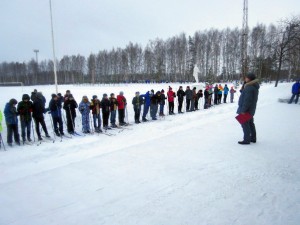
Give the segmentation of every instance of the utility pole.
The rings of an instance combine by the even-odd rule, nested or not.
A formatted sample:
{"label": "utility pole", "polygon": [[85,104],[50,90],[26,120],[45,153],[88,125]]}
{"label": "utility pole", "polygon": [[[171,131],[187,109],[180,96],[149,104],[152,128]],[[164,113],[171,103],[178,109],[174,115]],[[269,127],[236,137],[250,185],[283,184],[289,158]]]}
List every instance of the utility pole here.
{"label": "utility pole", "polygon": [[36,77],[34,82],[35,82],[36,85],[37,83],[37,81],[38,77],[37,79],[38,75],[39,66],[38,63],[38,56],[39,50],[38,49],[34,49],[36,50],[32,50],[35,52],[36,56]]}
{"label": "utility pole", "polygon": [[57,80],[56,65],[55,49],[54,39],[53,24],[52,13],[52,9],[51,0],[49,0],[50,8],[50,12],[51,26],[52,42],[53,54],[53,58],[54,72],[54,76],[56,91],[56,95],[58,92]]}
{"label": "utility pole", "polygon": [[244,0],[243,9],[243,16],[242,33],[242,38],[241,42],[242,46],[241,59],[241,68],[242,76],[245,77],[248,71],[247,53],[248,39],[248,0]]}

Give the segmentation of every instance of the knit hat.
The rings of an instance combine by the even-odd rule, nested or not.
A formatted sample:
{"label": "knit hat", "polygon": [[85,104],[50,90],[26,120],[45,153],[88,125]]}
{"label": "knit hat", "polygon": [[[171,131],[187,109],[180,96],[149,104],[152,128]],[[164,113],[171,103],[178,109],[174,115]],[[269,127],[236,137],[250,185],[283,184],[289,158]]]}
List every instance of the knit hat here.
{"label": "knit hat", "polygon": [[162,88],[161,93],[164,93],[164,89],[163,90]]}
{"label": "knit hat", "polygon": [[58,96],[56,94],[52,94],[51,97],[54,98]]}
{"label": "knit hat", "polygon": [[29,100],[30,98],[28,94],[23,94],[22,98],[23,102],[25,100]]}
{"label": "knit hat", "polygon": [[16,99],[11,99],[9,102],[9,104],[14,105],[18,103]]}
{"label": "knit hat", "polygon": [[139,95],[141,93],[138,91],[134,93],[137,95]]}
{"label": "knit hat", "polygon": [[86,95],[85,95],[81,98],[84,99],[88,99]]}
{"label": "knit hat", "polygon": [[107,97],[108,96],[105,92],[105,94],[103,94],[103,98]]}
{"label": "knit hat", "polygon": [[97,98],[97,95],[93,95],[92,98],[95,99]]}
{"label": "knit hat", "polygon": [[124,92],[122,91],[120,91],[120,95],[124,95]]}
{"label": "knit hat", "polygon": [[256,77],[254,73],[251,72],[247,74],[246,77],[251,80],[251,81],[256,79]]}
{"label": "knit hat", "polygon": [[111,97],[114,96],[114,93],[111,93],[110,95]]}

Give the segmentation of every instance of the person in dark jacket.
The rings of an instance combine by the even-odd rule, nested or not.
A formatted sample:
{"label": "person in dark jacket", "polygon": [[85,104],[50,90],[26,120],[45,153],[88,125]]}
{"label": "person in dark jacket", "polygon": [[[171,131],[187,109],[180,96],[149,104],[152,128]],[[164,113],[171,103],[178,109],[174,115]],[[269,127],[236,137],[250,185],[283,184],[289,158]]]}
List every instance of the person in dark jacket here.
{"label": "person in dark jacket", "polygon": [[74,134],[75,130],[75,124],[76,112],[76,108],[78,108],[78,105],[72,94],[69,94],[68,97],[65,98],[63,109],[65,110],[67,122],[67,129],[68,133],[73,134]]}
{"label": "person in dark jacket", "polygon": [[110,119],[111,127],[115,128],[117,127],[116,122],[116,115],[118,107],[118,103],[114,93],[111,93],[110,96],[109,100],[110,102]]}
{"label": "person in dark jacket", "polygon": [[295,103],[296,105],[298,102],[299,97],[300,93],[300,81],[298,80],[297,79],[296,83],[293,84],[292,89],[292,96],[289,102],[290,105],[293,101],[296,96]]}
{"label": "person in dark jacket", "polygon": [[178,113],[183,113],[182,111],[182,107],[184,99],[185,93],[183,90],[183,88],[184,87],[180,86],[178,92],[177,90],[178,104]]}
{"label": "person in dark jacket", "polygon": [[108,124],[110,112],[110,105],[111,105],[107,94],[103,94],[103,97],[101,101],[102,114],[103,122],[103,127],[105,130],[109,129]]}
{"label": "person in dark jacket", "polygon": [[143,122],[147,122],[147,121],[146,117],[149,111],[150,106],[151,102],[150,98],[151,100],[151,98],[149,90],[148,92],[147,90],[146,94],[140,95],[144,100],[144,104],[143,111],[142,120]]}
{"label": "person in dark jacket", "polygon": [[[164,107],[166,102],[166,98],[167,99],[165,94],[163,93],[165,93],[163,89],[162,88],[161,93],[160,97],[161,97],[160,101],[159,105],[160,103],[160,111],[159,115],[161,116],[165,116],[164,111]],[[174,111],[174,106],[173,109]]]}
{"label": "person in dark jacket", "polygon": [[218,105],[218,97],[219,89],[217,83],[214,88],[214,105]]}
{"label": "person in dark jacket", "polygon": [[14,135],[14,140],[18,146],[19,144],[20,146],[20,139],[18,131],[18,117],[17,119],[18,113],[16,108],[17,102],[17,100],[15,99],[11,99],[6,105],[4,111],[5,118],[7,127],[7,142],[9,146],[12,146],[12,138]]}
{"label": "person in dark jacket", "polygon": [[44,118],[44,114],[46,111],[45,106],[42,95],[39,91],[33,101],[32,116],[35,122],[35,127],[38,138],[39,141],[43,140],[42,139],[40,131],[40,126],[38,125],[42,124],[41,125],[46,137],[49,138],[50,138],[49,134],[48,133]]}
{"label": "person in dark jacket", "polygon": [[58,136],[64,135],[63,128],[62,114],[61,110],[62,108],[61,101],[57,95],[56,94],[52,94],[52,98],[49,103],[49,109],[52,117],[54,129],[55,134]]}
{"label": "person in dark jacket", "polygon": [[199,99],[200,101],[203,96],[203,91],[201,90],[200,89],[197,93],[197,97],[195,101],[195,110],[199,110]]}
{"label": "person in dark jacket", "polygon": [[192,90],[192,93],[191,106],[190,110],[193,111],[195,111],[195,104],[197,97],[196,87],[195,86]]}
{"label": "person in dark jacket", "polygon": [[185,93],[186,99],[186,111],[189,112],[191,111],[190,108],[191,101],[193,97],[193,92],[190,88],[190,86],[187,86]]}
{"label": "person in dark jacket", "polygon": [[21,133],[23,144],[25,143],[26,139],[26,133],[27,135],[27,139],[30,143],[32,141],[31,138],[31,127],[32,117],[33,105],[31,101],[30,102],[30,97],[28,94],[24,94],[22,97],[22,101],[18,103],[17,111],[20,116],[21,128]]}
{"label": "person in dark jacket", "polygon": [[[258,97],[259,91],[259,84],[254,73],[248,73],[245,78],[245,83],[239,99],[238,106],[237,114],[243,114],[248,113],[254,116],[255,114]],[[250,144],[250,142],[256,143],[256,130],[254,122],[254,118],[252,116],[252,118],[243,124],[242,125],[243,130],[244,134],[244,140],[237,143],[242,144]]]}
{"label": "person in dark jacket", "polygon": [[151,101],[150,109],[150,113],[152,120],[157,120],[156,115],[158,110],[158,106],[160,99],[160,91],[156,92],[156,94],[154,94],[154,90],[151,90],[152,94]]}
{"label": "person in dark jacket", "polygon": [[133,106],[135,114],[134,116],[135,122],[136,124],[141,123],[140,121],[140,117],[141,107],[144,103],[143,98],[141,97],[139,92],[137,92],[136,91],[135,96],[132,101]]}
{"label": "person in dark jacket", "polygon": [[92,110],[93,123],[94,127],[96,133],[102,132],[101,127],[101,116],[100,112],[101,106],[101,102],[98,98],[97,95],[93,95],[90,105],[90,109]]}

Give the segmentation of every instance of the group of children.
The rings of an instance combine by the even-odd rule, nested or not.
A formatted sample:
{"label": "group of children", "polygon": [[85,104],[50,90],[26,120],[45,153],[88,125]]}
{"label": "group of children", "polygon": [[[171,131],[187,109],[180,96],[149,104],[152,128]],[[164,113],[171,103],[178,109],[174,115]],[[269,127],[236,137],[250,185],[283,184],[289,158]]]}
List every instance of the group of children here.
{"label": "group of children", "polygon": [[[52,94],[48,107],[46,109],[46,100],[42,93],[35,89],[30,96],[27,94],[22,95],[22,100],[18,103],[16,99],[11,99],[6,105],[4,111],[5,119],[7,127],[7,142],[11,147],[14,136],[15,143],[21,145],[18,129],[18,116],[19,116],[21,127],[21,133],[22,143],[31,142],[31,134],[34,120],[35,124],[35,130],[39,141],[43,140],[41,134],[40,125],[41,125],[46,137],[50,138],[45,122],[44,114],[48,112],[51,116],[51,125],[56,136],[64,136],[64,120],[67,127],[67,132],[72,135],[76,133],[75,129],[76,109],[81,113],[82,133],[102,132],[102,125],[105,130],[118,127],[116,123],[116,118],[118,113],[118,118],[119,126],[124,126],[128,125],[125,120],[127,101],[122,91],[116,96],[112,92],[109,97],[107,94],[103,94],[102,99],[99,99],[97,95],[93,95],[90,101],[87,96],[83,96],[79,106],[71,93],[68,89],[63,97],[61,94]],[[223,101],[225,104],[228,93],[230,93],[230,101],[233,102],[234,94],[236,92],[233,87],[229,90],[226,84],[223,89],[222,85],[217,85],[213,88],[211,85],[207,85],[203,94],[202,90],[197,91],[195,87],[191,89],[188,85],[184,91],[182,85],[175,93],[170,85],[166,94],[163,89],[155,93],[154,90],[148,91],[144,94],[140,94],[140,92],[136,92],[132,102],[134,113],[134,119],[136,124],[141,123],[140,118],[142,113],[142,122],[148,122],[147,116],[150,110],[150,116],[152,120],[157,120],[157,115],[164,117],[164,108],[167,103],[168,107],[168,115],[174,115],[175,100],[177,97],[178,107],[178,113],[183,113],[183,108],[184,102],[186,112],[199,110],[199,102],[204,96],[204,109],[209,108],[212,104],[212,97],[214,93],[214,105],[221,104],[222,94],[224,91],[224,97]],[[0,134],[2,129],[1,125],[2,113],[0,110]],[[65,115],[61,112],[65,109]]]}

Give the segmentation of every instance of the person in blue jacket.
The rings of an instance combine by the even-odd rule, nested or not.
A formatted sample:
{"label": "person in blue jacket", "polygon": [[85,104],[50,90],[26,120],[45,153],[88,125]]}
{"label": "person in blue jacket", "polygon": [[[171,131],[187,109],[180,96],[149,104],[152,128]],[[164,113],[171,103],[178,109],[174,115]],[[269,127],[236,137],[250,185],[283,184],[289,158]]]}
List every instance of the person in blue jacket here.
{"label": "person in blue jacket", "polygon": [[50,110],[53,121],[54,131],[57,136],[59,136],[64,135],[63,128],[62,113],[61,111],[62,107],[62,103],[60,99],[56,94],[52,94],[52,98],[49,104],[49,110]]}
{"label": "person in blue jacket", "polygon": [[17,100],[15,99],[11,99],[6,105],[4,111],[5,118],[7,127],[7,142],[9,146],[12,146],[12,138],[14,135],[14,140],[18,146],[19,144],[20,146],[20,138],[18,130],[18,120],[17,115],[18,117],[17,108],[16,110]]}
{"label": "person in blue jacket", "polygon": [[238,104],[237,114],[242,114],[248,113],[252,115],[252,118],[246,122],[242,124],[243,134],[244,132],[244,137],[243,141],[239,141],[238,143],[243,145],[252,143],[256,143],[256,130],[253,117],[255,113],[256,109],[257,101],[258,100],[259,88],[260,88],[259,83],[254,73],[248,73],[245,77],[245,83],[241,91],[241,93]]}
{"label": "person in blue jacket", "polygon": [[290,105],[293,101],[296,96],[295,103],[296,105],[298,102],[300,91],[300,83],[298,79],[293,85],[292,88],[292,96],[289,102]]}
{"label": "person in blue jacket", "polygon": [[147,91],[146,94],[140,95],[140,97],[144,98],[144,107],[143,111],[142,120],[144,122],[149,121],[146,118],[147,114],[148,114],[151,102],[151,96],[149,91]]}
{"label": "person in blue jacket", "polygon": [[88,100],[87,96],[83,96],[81,103],[79,105],[79,110],[82,116],[82,129],[83,133],[90,133],[90,102]]}
{"label": "person in blue jacket", "polygon": [[228,92],[229,94],[229,89],[227,85],[228,84],[225,84],[224,91],[224,95],[223,102],[226,103]]}

